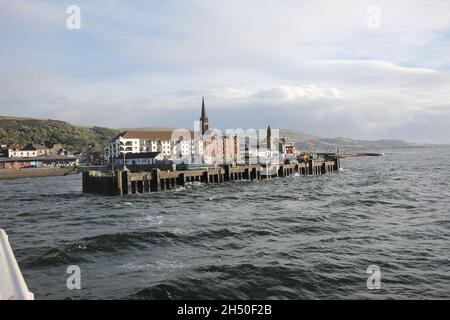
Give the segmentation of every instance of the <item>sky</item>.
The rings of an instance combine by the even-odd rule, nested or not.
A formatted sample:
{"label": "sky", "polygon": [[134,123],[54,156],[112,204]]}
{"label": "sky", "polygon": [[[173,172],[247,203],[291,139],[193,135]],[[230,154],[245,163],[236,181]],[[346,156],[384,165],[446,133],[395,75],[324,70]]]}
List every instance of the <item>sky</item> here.
{"label": "sky", "polygon": [[[76,124],[123,128],[156,126],[163,127],[193,128],[193,122],[200,117],[201,97],[205,97],[210,126],[222,129],[237,128],[291,128],[325,137],[348,137],[362,139],[401,139],[416,142],[450,143],[450,1],[405,1],[239,0],[78,1],[0,0],[0,115],[23,116],[64,120]],[[73,15],[66,8],[75,4],[80,10],[80,29],[68,29],[66,20]]]}

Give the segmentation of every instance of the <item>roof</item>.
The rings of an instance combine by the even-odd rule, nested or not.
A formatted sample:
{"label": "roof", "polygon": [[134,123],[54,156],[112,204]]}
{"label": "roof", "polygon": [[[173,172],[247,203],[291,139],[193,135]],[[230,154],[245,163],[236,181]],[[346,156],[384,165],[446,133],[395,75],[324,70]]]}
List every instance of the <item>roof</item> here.
{"label": "roof", "polygon": [[50,149],[59,148],[64,148],[62,144],[58,143],[49,144],[51,143],[44,145],[46,146]]}
{"label": "roof", "polygon": [[13,150],[15,151],[21,149],[21,145],[19,144],[9,144],[8,146],[7,144],[6,150]]}
{"label": "roof", "polygon": [[45,146],[41,144],[30,144],[26,145],[24,148],[20,149],[26,151],[33,150],[45,150],[49,149]]}
{"label": "roof", "polygon": [[[165,141],[172,140],[172,135],[173,131],[168,130],[166,131],[125,131],[117,135],[113,140],[115,140],[119,138],[120,137],[127,139],[132,139],[153,140],[161,140]],[[191,139],[193,139],[195,134],[193,131],[189,131],[191,136]]]}
{"label": "roof", "polygon": [[[125,156],[126,159],[143,159],[141,158],[148,159],[152,159],[157,157],[160,153],[161,152],[143,152],[141,153],[126,153]],[[116,159],[123,159],[123,155],[119,155],[121,156],[116,157]]]}
{"label": "roof", "polygon": [[95,145],[90,147],[84,152],[95,153],[103,153],[105,151],[102,147],[98,145]]}

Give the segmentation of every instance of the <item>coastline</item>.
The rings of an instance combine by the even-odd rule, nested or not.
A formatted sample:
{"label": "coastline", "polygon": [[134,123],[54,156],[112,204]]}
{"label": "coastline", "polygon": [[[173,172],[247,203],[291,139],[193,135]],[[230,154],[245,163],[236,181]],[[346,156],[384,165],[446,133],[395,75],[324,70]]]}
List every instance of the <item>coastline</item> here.
{"label": "coastline", "polygon": [[72,174],[77,174],[78,172],[73,168],[33,168],[29,169],[24,169],[4,170],[0,170],[0,180],[5,180],[25,178],[42,177],[60,176],[64,176]]}

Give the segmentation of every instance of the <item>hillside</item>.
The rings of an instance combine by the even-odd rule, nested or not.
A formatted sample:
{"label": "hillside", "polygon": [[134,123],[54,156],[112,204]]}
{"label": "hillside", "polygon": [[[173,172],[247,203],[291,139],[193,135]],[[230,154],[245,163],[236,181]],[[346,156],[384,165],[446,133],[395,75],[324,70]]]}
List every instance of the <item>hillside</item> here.
{"label": "hillside", "polygon": [[[76,126],[66,122],[57,120],[0,116],[0,144],[18,143],[22,145],[33,142],[49,141],[62,144],[68,149],[74,152],[83,150],[93,144],[104,147],[119,132],[132,129],[114,129],[99,127]],[[366,151],[401,148],[432,147],[436,145],[411,143],[399,140],[380,140],[372,141],[358,140],[347,138],[322,138],[301,131],[290,129],[280,129],[280,137],[286,137],[297,144],[300,150],[317,151],[335,151],[339,149],[343,151]],[[148,128],[139,128],[136,130],[170,130],[170,128],[159,128],[152,127]]]}
{"label": "hillside", "polygon": [[388,139],[382,140],[360,140],[348,138],[323,138],[295,130],[290,130],[280,129],[280,137],[284,136],[295,142],[295,143],[301,150],[316,151],[335,151],[339,149],[342,151],[371,151],[391,149],[411,148],[437,147],[440,145],[414,143],[401,140]]}
{"label": "hillside", "polygon": [[46,120],[16,117],[0,117],[0,144],[18,143],[24,145],[34,142],[49,141],[56,143],[61,143],[64,147],[73,152],[80,151],[93,144],[103,146],[115,135],[121,130],[98,127],[90,127],[76,126],[63,121],[46,119]]}

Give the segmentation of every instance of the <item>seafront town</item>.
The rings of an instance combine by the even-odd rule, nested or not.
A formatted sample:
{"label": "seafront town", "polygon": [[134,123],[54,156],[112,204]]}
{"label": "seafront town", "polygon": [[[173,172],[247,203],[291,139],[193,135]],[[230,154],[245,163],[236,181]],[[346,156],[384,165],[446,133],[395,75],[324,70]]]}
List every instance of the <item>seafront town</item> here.
{"label": "seafront town", "polygon": [[264,129],[227,129],[224,134],[219,130],[210,127],[204,98],[202,98],[200,120],[194,122],[194,130],[181,129],[171,130],[129,130],[121,132],[111,139],[110,143],[105,146],[93,145],[87,146],[84,150],[72,153],[60,143],[54,143],[47,141],[37,143],[33,142],[21,147],[19,144],[0,145],[0,170],[20,171],[26,169],[30,172],[37,173],[31,169],[69,168],[76,169],[95,166],[100,170],[128,166],[133,171],[143,170],[149,167],[160,167],[164,168],[174,165],[182,165],[191,167],[200,166],[215,166],[224,164],[289,163],[305,160],[305,154],[301,155],[296,146],[285,137],[279,139],[279,130],[270,128]]}
{"label": "seafront town", "polygon": [[300,154],[295,146],[285,138],[279,139],[279,130],[272,130],[270,126],[264,130],[226,130],[224,135],[221,131],[210,128],[204,98],[202,102],[200,121],[195,123],[193,131],[182,129],[167,131],[126,131],[117,135],[107,147],[109,162],[106,167],[83,170],[82,183],[82,192],[111,196],[154,192],[171,189],[190,183],[199,182],[208,184],[213,183],[218,184],[226,182],[244,180],[250,181],[297,175],[320,175],[340,170],[340,162],[337,154]]}
{"label": "seafront town", "polygon": [[168,164],[196,166],[215,166],[223,164],[265,163],[270,162],[276,163],[288,161],[292,162],[297,161],[299,154],[295,145],[286,138],[279,138],[279,131],[271,129],[269,125],[268,129],[228,129],[224,132],[210,127],[204,97],[202,101],[200,120],[194,122],[194,130],[180,129],[169,131],[147,131],[131,130],[122,132],[112,139],[105,151],[109,160],[109,164],[113,167],[126,165],[134,167],[143,165]]}

